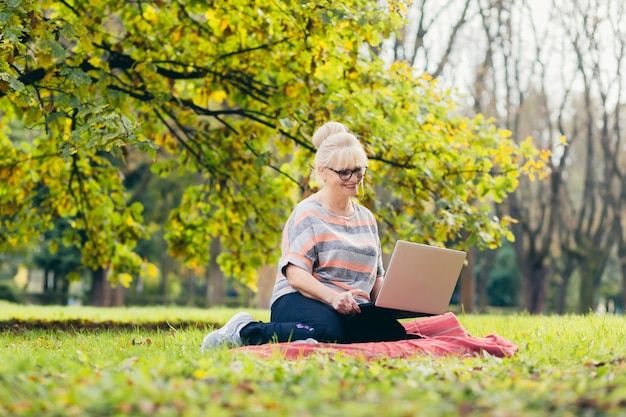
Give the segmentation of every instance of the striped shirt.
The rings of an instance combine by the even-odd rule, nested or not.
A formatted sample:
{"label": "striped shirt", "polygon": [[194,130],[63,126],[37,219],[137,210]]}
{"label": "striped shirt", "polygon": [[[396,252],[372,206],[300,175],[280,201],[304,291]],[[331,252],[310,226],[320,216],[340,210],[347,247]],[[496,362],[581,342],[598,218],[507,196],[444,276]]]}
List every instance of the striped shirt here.
{"label": "striped shirt", "polygon": [[[341,291],[351,288],[360,289],[369,295],[377,277],[383,275],[382,253],[376,220],[368,209],[354,202],[355,213],[349,217],[338,216],[330,213],[312,196],[299,203],[291,214],[283,230],[282,241],[282,255],[278,265],[278,271],[270,305],[282,296],[296,291],[289,283],[285,274],[286,269],[289,264],[295,265],[310,273],[321,282],[334,290]],[[358,302],[369,301],[357,298]]]}

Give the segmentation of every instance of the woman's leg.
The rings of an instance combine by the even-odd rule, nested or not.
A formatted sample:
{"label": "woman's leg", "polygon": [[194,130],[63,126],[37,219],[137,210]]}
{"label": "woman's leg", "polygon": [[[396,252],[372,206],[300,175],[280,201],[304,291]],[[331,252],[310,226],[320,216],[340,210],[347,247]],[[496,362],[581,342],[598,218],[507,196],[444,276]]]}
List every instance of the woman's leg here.
{"label": "woman's leg", "polygon": [[243,345],[253,345],[271,342],[286,342],[311,338],[321,342],[345,342],[345,337],[342,316],[331,307],[321,302],[306,297],[299,293],[293,293],[281,296],[272,306],[270,323],[256,322],[250,323],[241,330],[240,334]]}
{"label": "woman's leg", "polygon": [[407,339],[406,329],[390,314],[383,310],[372,309],[358,314],[347,316],[345,320],[346,338],[346,343],[365,342],[392,341],[403,340]]}

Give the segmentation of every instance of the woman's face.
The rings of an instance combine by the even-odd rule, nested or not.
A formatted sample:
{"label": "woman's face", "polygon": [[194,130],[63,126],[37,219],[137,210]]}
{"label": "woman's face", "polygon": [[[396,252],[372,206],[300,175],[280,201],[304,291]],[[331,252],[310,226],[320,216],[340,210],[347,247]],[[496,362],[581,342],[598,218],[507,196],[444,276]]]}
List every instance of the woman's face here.
{"label": "woman's face", "polygon": [[331,166],[323,168],[324,187],[328,188],[330,191],[338,195],[349,197],[356,195],[359,185],[362,181],[366,172],[367,167],[354,164],[350,164],[350,166]]}

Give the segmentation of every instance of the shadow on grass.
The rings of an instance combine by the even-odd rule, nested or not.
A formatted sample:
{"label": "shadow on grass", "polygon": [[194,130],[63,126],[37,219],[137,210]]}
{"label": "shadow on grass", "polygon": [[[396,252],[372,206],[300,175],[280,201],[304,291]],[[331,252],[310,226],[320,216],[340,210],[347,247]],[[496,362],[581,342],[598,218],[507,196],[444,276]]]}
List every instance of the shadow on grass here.
{"label": "shadow on grass", "polygon": [[13,332],[17,333],[26,331],[37,330],[76,331],[91,331],[128,330],[179,330],[192,328],[196,328],[205,330],[211,327],[219,327],[218,323],[194,321],[172,322],[129,322],[107,321],[93,321],[81,319],[59,320],[32,320],[10,319],[11,320],[0,321],[0,332]]}

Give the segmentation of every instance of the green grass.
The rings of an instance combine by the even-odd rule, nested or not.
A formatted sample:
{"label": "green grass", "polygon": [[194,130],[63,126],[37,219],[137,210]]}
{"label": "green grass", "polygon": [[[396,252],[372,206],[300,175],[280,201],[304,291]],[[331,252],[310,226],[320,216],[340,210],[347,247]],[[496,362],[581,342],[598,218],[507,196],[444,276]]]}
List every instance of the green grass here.
{"label": "green grass", "polygon": [[[384,359],[369,361],[341,356],[314,356],[299,360],[265,359],[221,349],[205,354],[199,353],[199,343],[213,323],[223,323],[235,311],[174,308],[115,309],[23,307],[1,305],[0,322],[14,317],[24,320],[82,320],[86,322],[117,321],[135,323],[165,321],[181,324],[177,327],[152,329],[141,327],[95,331],[76,328],[62,331],[55,328],[0,332],[0,416],[112,416],[121,415],[188,416],[476,416],[621,416],[626,414],[626,318],[619,316],[498,316],[458,315],[461,322],[474,337],[495,333],[514,341],[521,348],[513,358],[501,359],[487,356],[470,358],[417,356],[409,359]],[[267,320],[267,311],[254,311],[256,317]]]}
{"label": "green grass", "polygon": [[[212,326],[221,324],[228,320],[234,311],[229,309],[216,309],[210,310],[198,308],[172,307],[147,307],[109,308],[83,307],[42,306],[31,306],[25,307],[20,305],[4,303],[0,305],[0,322],[13,319],[19,322],[29,322],[36,323],[45,328],[48,322],[52,328],[64,323],[82,322],[77,325],[86,324],[104,327],[108,325],[125,324],[151,325],[162,324],[164,328],[184,326]],[[269,312],[265,310],[248,310],[260,320],[269,320]]]}

